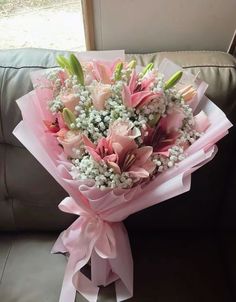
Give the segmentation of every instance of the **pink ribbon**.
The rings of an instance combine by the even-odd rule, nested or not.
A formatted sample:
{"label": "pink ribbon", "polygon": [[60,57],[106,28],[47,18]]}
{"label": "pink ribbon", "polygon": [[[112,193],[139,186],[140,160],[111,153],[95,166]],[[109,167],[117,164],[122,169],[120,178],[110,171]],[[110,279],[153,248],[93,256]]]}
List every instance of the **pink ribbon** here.
{"label": "pink ribbon", "polygon": [[[60,203],[59,207],[62,211],[73,214],[80,215],[69,228],[60,234],[52,250],[53,253],[60,252],[69,254],[68,262],[65,273],[59,302],[75,302],[76,290],[90,302],[96,302],[97,300],[99,289],[98,285],[107,285],[116,280],[117,301],[122,301],[132,296],[133,279],[132,274],[132,258],[128,241],[124,235],[124,228],[121,222],[109,222],[105,221],[96,213],[91,209],[85,212],[76,202],[73,198],[67,197]],[[91,280],[84,275],[80,271],[88,262],[91,258]],[[120,269],[121,262],[127,261],[127,267]],[[121,248],[117,249],[117,240]]]}

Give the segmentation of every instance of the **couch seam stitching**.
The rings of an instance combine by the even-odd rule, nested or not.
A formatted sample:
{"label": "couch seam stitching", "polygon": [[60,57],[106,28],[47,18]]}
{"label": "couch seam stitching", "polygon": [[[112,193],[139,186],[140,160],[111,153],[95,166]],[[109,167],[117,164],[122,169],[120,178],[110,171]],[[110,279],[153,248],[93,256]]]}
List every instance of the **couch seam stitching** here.
{"label": "couch seam stitching", "polygon": [[38,65],[34,66],[19,66],[21,67],[13,66],[6,66],[0,65],[0,68],[7,69],[17,69],[15,70],[22,69],[26,69],[30,68],[29,69],[34,68],[49,69],[56,68],[60,67],[58,65],[56,66],[36,66]]}
{"label": "couch seam stitching", "polygon": [[[232,68],[236,69],[236,65],[230,65],[222,64],[224,65],[216,64],[204,64],[200,65],[184,65],[181,67],[186,68],[202,68],[206,67],[221,68],[227,68],[225,69]],[[22,69],[30,69],[34,68],[49,69],[57,68],[60,66],[22,66],[18,67],[12,66],[4,66],[0,65],[0,68],[5,69],[13,69],[17,70]]]}
{"label": "couch seam stitching", "polygon": [[230,68],[236,69],[236,64],[235,66],[233,65],[215,65],[211,64],[207,65],[208,64],[204,65],[183,65],[182,68],[207,68],[211,67],[212,68],[219,68],[232,69]]}
{"label": "couch seam stitching", "polygon": [[215,50],[182,50],[176,51],[172,50],[174,51],[164,51],[156,52],[140,53],[142,54],[134,53],[127,53],[127,55],[146,55],[151,56],[156,54],[173,53],[220,53],[225,55],[229,55],[229,54],[223,51]]}

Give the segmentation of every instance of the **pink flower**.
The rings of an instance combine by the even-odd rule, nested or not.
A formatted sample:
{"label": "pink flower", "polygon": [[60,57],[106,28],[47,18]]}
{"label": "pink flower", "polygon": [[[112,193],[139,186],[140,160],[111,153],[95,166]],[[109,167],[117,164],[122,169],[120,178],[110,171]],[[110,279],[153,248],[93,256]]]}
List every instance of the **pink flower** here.
{"label": "pink flower", "polygon": [[104,109],[106,100],[110,97],[111,97],[111,86],[107,84],[104,84],[96,82],[97,83],[91,86],[90,87],[91,95],[95,109],[99,110],[103,110]]}
{"label": "pink flower", "polygon": [[150,160],[152,154],[153,148],[148,146],[144,147],[138,149],[135,139],[141,135],[141,131],[133,126],[132,122],[120,121],[115,121],[110,128],[108,137],[114,151],[117,155],[118,163],[113,161],[110,165],[116,173],[127,172],[132,176],[138,179],[148,177],[152,173],[155,168],[155,164]]}
{"label": "pink flower", "polygon": [[151,84],[154,82],[155,78],[154,74],[150,73],[148,77],[144,77],[141,81],[142,82],[138,82],[138,76],[137,76],[135,71],[133,71],[128,85],[124,85],[123,88],[122,94],[123,102],[126,107],[136,108],[136,107],[140,108],[147,104],[154,99],[158,97],[162,94],[152,92],[150,89]]}
{"label": "pink flower", "polygon": [[177,109],[174,109],[172,113],[161,119],[158,125],[151,135],[151,139],[149,143],[149,144],[153,146],[154,152],[161,153],[168,155],[168,149],[172,147],[175,144],[176,140],[179,136],[179,130],[182,126],[183,121],[184,117],[184,114],[176,108]]}
{"label": "pink flower", "polygon": [[117,60],[112,62],[106,61],[94,61],[93,64],[93,72],[95,76],[96,80],[104,84],[112,84],[112,80],[114,71],[117,64],[121,62],[119,59]]}
{"label": "pink flower", "polygon": [[58,122],[58,121],[56,118],[54,122],[46,120],[43,121],[44,125],[46,126],[47,130],[46,132],[57,133],[60,129]]}
{"label": "pink flower", "polygon": [[117,154],[115,154],[113,150],[110,141],[105,138],[101,138],[98,143],[97,146],[90,141],[85,135],[83,135],[83,139],[84,145],[86,149],[93,158],[95,161],[99,161],[99,162],[103,160],[108,163],[112,162],[116,162],[118,158]]}
{"label": "pink flower", "polygon": [[57,135],[58,132],[62,129],[66,129],[68,130],[66,126],[62,117],[61,111],[60,113],[59,111],[56,115],[56,117],[54,121],[50,121],[46,120],[43,121],[44,124],[47,128],[49,132],[54,133]]}
{"label": "pink flower", "polygon": [[73,131],[63,128],[57,133],[58,137],[57,136],[58,141],[63,147],[64,151],[66,155],[72,158],[77,158],[80,156],[78,156],[81,151],[81,147],[83,146],[83,139],[81,133],[77,131]]}
{"label": "pink flower", "polygon": [[68,94],[66,95],[62,95],[61,100],[63,103],[65,107],[66,109],[67,107],[70,111],[74,112],[75,111],[75,107],[79,104],[80,100],[80,98],[73,94]]}
{"label": "pink flower", "polygon": [[108,133],[108,138],[111,144],[113,149],[118,156],[119,160],[123,161],[123,158],[127,152],[136,148],[137,148],[137,145],[134,139],[138,137],[142,134],[138,128],[134,127],[132,122],[125,121],[121,121],[117,120],[111,125],[110,126]]}
{"label": "pink flower", "polygon": [[116,173],[127,172],[128,172],[130,176],[138,180],[149,177],[151,173],[155,170],[155,165],[151,160],[151,156],[153,152],[153,148],[149,146],[145,146],[140,148],[136,148],[123,155],[120,160],[120,157],[118,163],[119,164],[113,163],[112,162],[112,167],[115,171]]}
{"label": "pink flower", "polygon": [[156,78],[156,71],[154,70],[150,72],[140,80],[134,69],[132,72],[128,86],[132,94],[137,92],[144,91],[150,91],[151,86],[154,82]]}
{"label": "pink flower", "polygon": [[136,149],[126,155],[124,160],[122,164],[121,163],[121,168],[123,172],[129,172],[130,175],[134,177],[139,179],[141,178],[145,178],[149,177],[151,173],[155,170],[155,165],[151,160],[150,158],[153,152],[153,148],[149,146],[145,146],[138,149]]}

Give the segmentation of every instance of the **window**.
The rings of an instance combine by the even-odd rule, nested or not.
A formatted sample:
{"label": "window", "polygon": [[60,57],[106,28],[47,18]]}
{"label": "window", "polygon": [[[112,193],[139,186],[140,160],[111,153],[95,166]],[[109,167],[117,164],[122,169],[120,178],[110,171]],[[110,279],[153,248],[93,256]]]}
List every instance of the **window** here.
{"label": "window", "polygon": [[81,1],[82,0],[56,0],[0,0],[0,49],[20,48],[29,47],[67,50],[80,51],[85,50],[85,42]]}

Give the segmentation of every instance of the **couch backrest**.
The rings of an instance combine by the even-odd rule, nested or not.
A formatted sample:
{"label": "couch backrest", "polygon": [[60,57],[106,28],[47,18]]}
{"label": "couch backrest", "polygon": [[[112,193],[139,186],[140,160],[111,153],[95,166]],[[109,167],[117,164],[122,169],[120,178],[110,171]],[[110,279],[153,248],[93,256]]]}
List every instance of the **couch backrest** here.
{"label": "couch backrest", "polygon": [[[23,50],[0,51],[0,196],[0,230],[61,230],[70,224],[75,217],[64,214],[57,209],[57,204],[67,195],[64,191],[34,158],[17,140],[11,133],[21,119],[20,113],[15,100],[30,91],[32,87],[29,76],[30,72],[37,69],[55,68],[55,55],[63,52],[47,50],[31,49],[21,49]],[[228,186],[232,169],[232,157],[235,151],[235,128],[230,135],[223,139],[219,146],[219,153],[213,161],[194,174],[191,191],[157,206],[147,209],[128,218],[126,222],[130,229],[135,228],[162,229],[166,230],[175,229],[213,229],[218,227],[220,222],[225,226],[232,212],[230,206],[233,201],[229,204],[225,197],[228,192]],[[209,83],[208,95],[226,112],[232,122],[236,122],[236,61],[233,57],[221,52],[177,52],[173,53],[157,53],[145,55],[133,55],[141,66],[151,61],[157,65],[162,58],[166,57],[196,73],[200,71],[200,77]],[[231,222],[230,227],[236,226],[235,222]]]}

